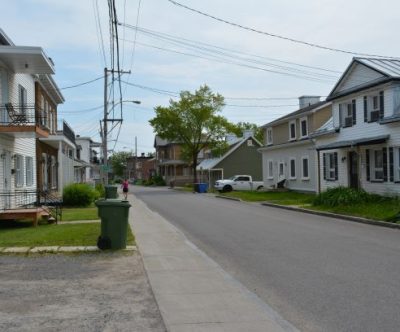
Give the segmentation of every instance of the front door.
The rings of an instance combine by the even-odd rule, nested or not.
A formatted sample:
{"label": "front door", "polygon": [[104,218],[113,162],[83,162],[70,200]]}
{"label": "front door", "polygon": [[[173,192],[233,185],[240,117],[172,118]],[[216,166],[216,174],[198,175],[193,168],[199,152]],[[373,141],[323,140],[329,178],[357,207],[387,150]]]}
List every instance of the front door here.
{"label": "front door", "polygon": [[3,185],[4,201],[2,205],[4,204],[4,209],[10,208],[11,202],[11,196],[10,198],[11,192],[11,152],[6,150],[2,153],[4,153],[3,162]]}
{"label": "front door", "polygon": [[355,151],[351,151],[348,156],[349,162],[349,184],[351,188],[357,189],[359,188],[359,184],[358,165],[358,155]]}

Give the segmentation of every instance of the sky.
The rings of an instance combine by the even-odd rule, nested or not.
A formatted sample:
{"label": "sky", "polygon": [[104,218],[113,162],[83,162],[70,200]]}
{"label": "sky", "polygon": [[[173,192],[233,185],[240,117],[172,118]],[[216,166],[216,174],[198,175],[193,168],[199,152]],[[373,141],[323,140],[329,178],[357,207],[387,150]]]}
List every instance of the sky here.
{"label": "sky", "polygon": [[[221,113],[231,122],[244,121],[262,125],[298,109],[298,97],[304,95],[327,96],[355,54],[351,54],[308,46],[230,25],[173,4],[167,0],[115,0],[119,25],[120,68],[131,73],[122,75],[123,100],[138,100],[141,104],[123,103],[123,122],[118,136],[118,126],[109,134],[109,148],[115,151],[134,151],[134,141],[137,136],[137,154],[153,152],[154,132],[148,121],[155,116],[154,106],[165,106],[183,90],[194,91],[204,84],[224,96],[226,105]],[[67,121],[77,134],[100,141],[99,124],[103,116],[104,88],[103,72],[111,66],[108,6],[106,0],[0,0],[1,16],[0,26],[16,45],[40,46],[55,63],[56,73],[54,77],[65,98],[65,103],[58,107],[58,118]],[[400,45],[398,41],[400,2],[393,0],[374,1],[370,0],[282,0],[278,1],[258,0],[177,0],[177,2],[215,17],[263,32],[323,46],[352,52],[395,57],[400,56]],[[74,88],[64,88],[98,78],[95,82]],[[115,118],[120,117],[116,107]]]}

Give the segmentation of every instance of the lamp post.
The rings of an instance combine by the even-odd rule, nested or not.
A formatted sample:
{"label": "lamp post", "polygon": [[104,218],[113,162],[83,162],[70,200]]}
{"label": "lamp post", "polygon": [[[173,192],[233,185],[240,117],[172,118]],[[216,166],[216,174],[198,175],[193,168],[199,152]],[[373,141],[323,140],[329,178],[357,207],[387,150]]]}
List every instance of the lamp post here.
{"label": "lamp post", "polygon": [[[113,122],[117,121],[122,122],[122,116],[121,119],[108,119],[108,105],[107,98],[105,98],[104,110],[103,129],[102,140],[104,141],[102,142],[103,148],[103,181],[104,185],[108,185],[108,149],[107,145],[108,127],[108,122]],[[116,106],[123,103],[128,103],[141,104],[141,102],[137,100],[122,100],[115,104],[114,104],[111,110],[115,108],[115,106]]]}

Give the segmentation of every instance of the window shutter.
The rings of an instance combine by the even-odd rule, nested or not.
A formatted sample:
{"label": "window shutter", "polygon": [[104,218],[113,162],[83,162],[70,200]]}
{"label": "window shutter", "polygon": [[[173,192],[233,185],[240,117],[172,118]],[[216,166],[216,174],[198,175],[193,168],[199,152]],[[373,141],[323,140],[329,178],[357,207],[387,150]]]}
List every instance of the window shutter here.
{"label": "window shutter", "polygon": [[336,152],[334,152],[334,157],[335,173],[335,180],[338,180],[338,153]]}
{"label": "window shutter", "polygon": [[368,122],[368,103],[367,96],[364,96],[364,122]]}
{"label": "window shutter", "polygon": [[387,182],[388,180],[387,157],[387,149],[386,147],[382,149],[383,166],[383,178],[384,182]]}
{"label": "window shutter", "polygon": [[392,182],[394,181],[394,162],[393,151],[393,147],[389,147],[389,181]]}
{"label": "window shutter", "polygon": [[326,153],[323,153],[323,179],[326,180]]}
{"label": "window shutter", "polygon": [[356,123],[356,100],[353,99],[352,102],[352,124],[355,125]]}
{"label": "window shutter", "polygon": [[380,119],[383,119],[384,115],[384,92],[382,91],[381,90],[379,94],[380,100],[380,110],[379,115]]}
{"label": "window shutter", "polygon": [[341,104],[339,104],[339,127],[342,127],[343,125],[343,105]]}
{"label": "window shutter", "polygon": [[368,149],[366,149],[366,175],[367,181],[370,181],[370,150]]}

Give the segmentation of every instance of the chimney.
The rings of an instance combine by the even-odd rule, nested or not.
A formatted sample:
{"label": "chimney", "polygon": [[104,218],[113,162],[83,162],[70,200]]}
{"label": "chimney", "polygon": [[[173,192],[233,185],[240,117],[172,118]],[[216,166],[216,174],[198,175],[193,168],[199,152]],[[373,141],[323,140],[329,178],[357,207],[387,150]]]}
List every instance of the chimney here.
{"label": "chimney", "polygon": [[299,105],[300,109],[304,108],[316,103],[320,102],[320,96],[303,96],[299,97]]}
{"label": "chimney", "polygon": [[243,133],[243,137],[244,139],[248,138],[252,136],[254,136],[254,131],[251,129],[247,129],[249,130],[244,130]]}

